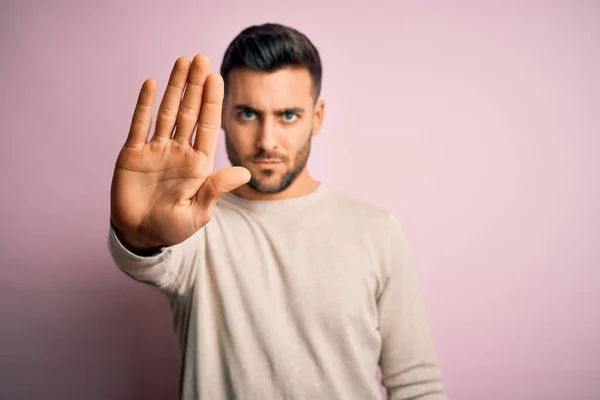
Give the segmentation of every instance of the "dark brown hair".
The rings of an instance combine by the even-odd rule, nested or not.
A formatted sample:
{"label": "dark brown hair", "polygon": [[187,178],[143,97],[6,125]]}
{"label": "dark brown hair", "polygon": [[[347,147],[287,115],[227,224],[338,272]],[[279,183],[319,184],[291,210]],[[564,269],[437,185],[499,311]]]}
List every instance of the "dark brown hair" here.
{"label": "dark brown hair", "polygon": [[233,68],[248,68],[256,71],[273,72],[286,67],[305,67],[309,72],[313,82],[313,92],[315,100],[319,97],[321,89],[322,73],[322,66],[320,57],[317,49],[305,35],[293,28],[278,24],[266,23],[266,24],[250,26],[238,34],[229,45],[224,55],[220,70],[225,83],[225,87],[227,91],[228,76]]}

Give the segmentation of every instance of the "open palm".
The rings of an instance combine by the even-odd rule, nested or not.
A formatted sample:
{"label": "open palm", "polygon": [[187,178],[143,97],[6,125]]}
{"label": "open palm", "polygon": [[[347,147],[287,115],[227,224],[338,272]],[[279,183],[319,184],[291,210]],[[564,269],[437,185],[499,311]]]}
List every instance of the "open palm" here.
{"label": "open palm", "polygon": [[251,173],[243,167],[231,167],[213,173],[215,151],[220,130],[224,89],[223,78],[218,74],[210,72],[210,61],[203,55],[197,55],[192,62],[182,57],[176,61],[158,111],[155,132],[149,141],[149,135],[152,124],[152,110],[156,99],[157,85],[153,79],[145,80],[140,92],[127,139],[117,159],[111,189],[111,220],[118,229],[134,238],[138,247],[168,246],[180,243],[192,235],[210,220],[214,206],[221,196],[249,181]]}

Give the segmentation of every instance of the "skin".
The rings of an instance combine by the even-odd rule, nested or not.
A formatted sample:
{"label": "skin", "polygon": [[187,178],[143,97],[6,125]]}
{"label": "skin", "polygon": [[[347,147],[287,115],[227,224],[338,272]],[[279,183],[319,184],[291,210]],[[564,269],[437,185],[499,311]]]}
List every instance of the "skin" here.
{"label": "skin", "polygon": [[[251,174],[251,181],[232,192],[236,195],[251,200],[278,200],[298,197],[308,194],[316,189],[319,184],[309,173],[307,165],[312,138],[319,133],[323,122],[325,102],[321,99],[315,100],[312,79],[307,68],[293,67],[285,67],[273,72],[264,72],[238,68],[231,71],[228,77],[228,85],[223,107],[222,127],[225,133],[227,154],[232,165],[246,168]],[[268,163],[259,163],[260,159]]]}

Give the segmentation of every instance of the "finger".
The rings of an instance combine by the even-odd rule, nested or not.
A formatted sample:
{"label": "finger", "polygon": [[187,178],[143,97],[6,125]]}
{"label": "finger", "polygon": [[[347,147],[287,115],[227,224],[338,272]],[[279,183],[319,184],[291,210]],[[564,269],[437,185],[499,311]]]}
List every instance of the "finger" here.
{"label": "finger", "polygon": [[216,172],[209,176],[200,189],[196,197],[197,202],[202,209],[210,208],[213,207],[220,198],[231,191],[249,182],[251,175],[248,169],[241,167],[230,167]]}
{"label": "finger", "polygon": [[200,112],[200,107],[202,100],[203,90],[207,77],[210,73],[210,62],[207,56],[201,54],[197,54],[192,62],[183,99],[179,107],[174,138],[178,143],[191,145],[191,138],[197,123]]}
{"label": "finger", "polygon": [[148,79],[143,84],[140,90],[136,106],[134,111],[130,128],[125,144],[130,146],[144,144],[148,141],[148,137],[152,122],[152,112],[156,97],[157,87],[157,82],[153,79]]}
{"label": "finger", "polygon": [[194,147],[208,157],[214,160],[214,155],[217,147],[218,137],[221,127],[221,120],[224,91],[224,85],[223,78],[217,73],[212,73],[207,77],[204,90],[200,115],[198,122],[197,132]]}
{"label": "finger", "polygon": [[158,112],[155,132],[153,139],[159,140],[164,139],[170,139],[176,124],[177,116],[181,100],[190,68],[190,61],[184,57],[180,57],[176,61],[170,75],[168,84],[161,102]]}

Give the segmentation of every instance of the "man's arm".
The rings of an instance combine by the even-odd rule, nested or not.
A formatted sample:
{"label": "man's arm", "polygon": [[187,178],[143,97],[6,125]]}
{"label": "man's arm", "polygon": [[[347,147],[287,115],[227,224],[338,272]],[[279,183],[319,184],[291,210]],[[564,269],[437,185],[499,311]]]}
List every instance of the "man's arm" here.
{"label": "man's arm", "polygon": [[181,294],[191,287],[195,276],[197,263],[202,262],[199,258],[203,254],[202,247],[203,242],[199,236],[204,232],[200,231],[180,244],[161,248],[142,249],[136,247],[129,242],[126,236],[111,223],[109,228],[108,241],[108,248],[113,261],[120,270],[135,280],[149,285],[170,296]]}
{"label": "man's arm", "polygon": [[388,246],[387,278],[378,300],[378,306],[380,318],[380,330],[382,337],[382,351],[380,359],[380,365],[382,372],[382,382],[388,393],[388,399],[393,400],[409,399],[414,400],[446,400],[442,380],[424,307],[412,267],[409,246],[403,231],[395,218],[391,216],[392,220]]}

